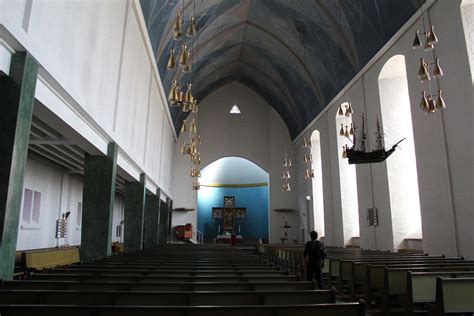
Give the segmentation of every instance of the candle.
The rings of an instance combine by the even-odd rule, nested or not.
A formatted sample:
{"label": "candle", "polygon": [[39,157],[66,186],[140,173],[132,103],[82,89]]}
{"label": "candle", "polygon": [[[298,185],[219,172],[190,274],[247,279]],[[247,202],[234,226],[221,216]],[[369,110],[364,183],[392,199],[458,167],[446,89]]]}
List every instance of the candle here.
{"label": "candle", "polygon": [[241,226],[239,224],[238,229],[239,235],[241,232]]}
{"label": "candle", "polygon": [[218,225],[218,232],[220,235],[220,225]]}

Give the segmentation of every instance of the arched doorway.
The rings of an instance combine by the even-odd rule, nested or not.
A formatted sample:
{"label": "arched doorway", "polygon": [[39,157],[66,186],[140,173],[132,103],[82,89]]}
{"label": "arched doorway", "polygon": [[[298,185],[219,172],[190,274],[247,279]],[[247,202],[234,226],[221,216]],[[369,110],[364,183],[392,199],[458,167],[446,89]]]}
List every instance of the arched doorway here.
{"label": "arched doorway", "polygon": [[[243,242],[254,242],[260,239],[268,241],[269,195],[268,185],[269,181],[269,174],[264,170],[254,163],[246,159],[238,157],[224,157],[213,162],[202,169],[200,180],[201,187],[198,193],[198,228],[203,234],[204,242],[223,241],[233,232],[242,237]],[[231,210],[223,204],[226,197],[232,197],[234,205]]]}

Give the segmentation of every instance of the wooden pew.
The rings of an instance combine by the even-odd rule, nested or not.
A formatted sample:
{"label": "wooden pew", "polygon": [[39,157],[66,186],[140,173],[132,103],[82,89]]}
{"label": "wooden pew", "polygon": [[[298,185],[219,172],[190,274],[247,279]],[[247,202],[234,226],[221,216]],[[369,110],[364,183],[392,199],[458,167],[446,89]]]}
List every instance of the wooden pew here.
{"label": "wooden pew", "polygon": [[436,303],[426,305],[428,314],[430,316],[455,315],[470,315],[474,314],[474,278],[444,278],[438,277],[436,285]]}
{"label": "wooden pew", "polygon": [[313,290],[317,288],[313,282],[252,282],[152,282],[149,283],[145,282],[136,283],[130,282],[105,282],[101,283],[95,282],[65,281],[38,281],[27,280],[23,281],[6,281],[0,289],[19,290],[65,290],[88,291],[278,291],[276,290],[284,291]]}
{"label": "wooden pew", "polygon": [[[365,279],[367,274],[367,267],[369,264],[386,263],[394,263],[414,262],[412,263],[421,262],[447,260],[441,256],[437,256],[429,257],[424,255],[404,256],[399,257],[394,255],[388,256],[382,255],[384,256],[368,256],[348,259],[346,258],[342,259],[340,258],[332,259],[332,261],[339,262],[339,272],[337,282],[339,291],[342,291],[345,284],[347,284],[352,297],[355,297],[355,291],[362,283]],[[463,258],[459,257],[452,260],[463,260]]]}
{"label": "wooden pew", "polygon": [[80,262],[79,248],[75,247],[71,247],[69,248],[59,249],[55,248],[34,250],[24,251],[22,253],[22,260],[24,263],[26,269],[33,270],[40,270],[53,268],[58,266],[62,266]]}
{"label": "wooden pew", "polygon": [[156,277],[152,276],[140,276],[123,274],[113,275],[74,274],[70,273],[66,274],[50,274],[34,273],[30,276],[32,280],[63,281],[99,282],[181,282],[270,282],[293,281],[300,281],[299,276],[290,275],[268,276],[232,276],[234,277],[226,276],[175,276],[169,275]]}
{"label": "wooden pew", "polygon": [[168,276],[172,275],[181,276],[281,276],[288,275],[288,271],[270,270],[250,270],[246,271],[224,270],[195,271],[189,270],[150,270],[119,269],[55,269],[49,272],[51,274],[65,274],[69,273],[80,274],[105,275],[112,275],[124,274],[140,276]]}
{"label": "wooden pew", "polygon": [[251,306],[194,306],[190,307],[146,306],[59,306],[51,305],[0,305],[0,313],[7,315],[24,316],[65,316],[128,316],[132,315],[137,316],[220,316],[240,316],[244,315],[249,316],[283,316],[306,315],[331,316],[365,316],[365,306],[363,301],[356,303],[349,303],[302,305],[293,305],[287,306],[283,305]]}
{"label": "wooden pew", "polygon": [[44,304],[57,305],[98,305],[151,306],[201,306],[242,305],[287,305],[312,304],[335,303],[335,290],[328,290],[286,291],[262,291],[246,292],[232,291],[220,292],[216,291],[190,292],[182,291],[165,292],[117,291],[68,291],[64,290],[60,291],[42,290],[0,290],[0,304],[29,304],[40,305]]}
{"label": "wooden pew", "polygon": [[443,261],[433,261],[422,263],[413,262],[395,263],[380,263],[372,265],[371,264],[367,265],[367,277],[363,284],[364,297],[370,305],[369,299],[373,298],[377,299],[381,298],[383,290],[386,286],[385,281],[385,268],[407,268],[411,269],[422,268],[447,268],[454,267],[458,269],[470,268],[474,267],[474,261],[454,260],[456,261],[447,260]]}
{"label": "wooden pew", "polygon": [[410,316],[414,315],[417,313],[426,312],[426,304],[432,304],[436,302],[437,282],[437,277],[448,278],[474,278],[474,271],[440,271],[438,272],[408,272],[407,279],[406,297],[404,306],[405,310],[405,315]]}

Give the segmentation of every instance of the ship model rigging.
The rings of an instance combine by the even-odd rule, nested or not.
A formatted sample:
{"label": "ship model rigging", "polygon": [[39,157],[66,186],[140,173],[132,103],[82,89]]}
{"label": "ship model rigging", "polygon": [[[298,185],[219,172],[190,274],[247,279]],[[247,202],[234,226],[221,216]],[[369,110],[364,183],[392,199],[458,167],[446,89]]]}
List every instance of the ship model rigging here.
{"label": "ship model rigging", "polygon": [[[402,139],[387,150],[385,147],[384,141],[379,119],[377,119],[376,141],[375,146],[370,146],[368,142],[366,124],[366,118],[362,114],[361,127],[356,129],[351,122],[350,129],[347,124],[345,129],[341,123],[340,135],[345,137],[352,142],[352,147],[344,146],[343,151],[343,157],[348,159],[349,164],[360,164],[377,163],[385,161],[396,149],[398,146],[405,138]],[[350,118],[353,112],[350,102],[346,107],[345,111],[343,110],[343,106],[340,107],[339,114]],[[360,129],[360,133],[356,132]]]}

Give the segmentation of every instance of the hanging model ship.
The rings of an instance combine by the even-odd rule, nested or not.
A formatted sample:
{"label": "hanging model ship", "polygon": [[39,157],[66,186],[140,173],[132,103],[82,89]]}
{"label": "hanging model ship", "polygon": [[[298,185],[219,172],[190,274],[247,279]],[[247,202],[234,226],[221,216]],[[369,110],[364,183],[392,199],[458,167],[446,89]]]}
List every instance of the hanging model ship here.
{"label": "hanging model ship", "polygon": [[352,148],[348,148],[346,144],[344,149],[343,156],[344,158],[348,158],[349,164],[359,164],[376,163],[381,162],[385,160],[394,152],[397,147],[405,138],[402,139],[395,144],[390,149],[386,150],[383,139],[383,134],[381,130],[379,121],[377,118],[376,144],[374,149],[370,150],[370,149],[367,143],[367,134],[366,129],[365,116],[362,116],[362,123],[360,136],[360,140],[358,140],[355,132],[353,135],[353,144]]}

